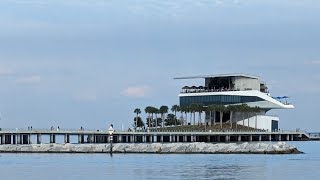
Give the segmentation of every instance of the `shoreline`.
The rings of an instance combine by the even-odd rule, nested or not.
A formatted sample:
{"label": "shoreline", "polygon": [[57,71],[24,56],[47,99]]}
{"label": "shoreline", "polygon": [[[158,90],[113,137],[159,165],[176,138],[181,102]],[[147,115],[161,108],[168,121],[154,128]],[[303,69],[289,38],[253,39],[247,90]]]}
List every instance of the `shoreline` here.
{"label": "shoreline", "polygon": [[[129,143],[119,143],[113,144],[112,153],[117,154],[117,153],[122,154],[130,153],[133,154],[175,154],[299,154],[303,153],[295,147],[284,142],[271,143],[261,142],[246,142],[242,143],[171,143],[137,143],[133,144]],[[28,145],[0,145],[0,153],[54,153],[61,154],[65,153],[74,154],[93,154],[110,153],[110,144],[32,144]]]}

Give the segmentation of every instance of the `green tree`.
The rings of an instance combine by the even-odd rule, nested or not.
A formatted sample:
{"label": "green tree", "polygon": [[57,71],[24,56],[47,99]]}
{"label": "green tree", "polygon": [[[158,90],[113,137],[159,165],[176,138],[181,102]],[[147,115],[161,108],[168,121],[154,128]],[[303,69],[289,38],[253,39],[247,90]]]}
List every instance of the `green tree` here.
{"label": "green tree", "polygon": [[[138,108],[137,107],[134,111],[135,115],[136,113],[136,118],[138,118],[139,116],[140,113],[141,115],[141,110]],[[139,127],[138,126],[138,121],[135,121],[135,128]],[[141,119],[142,118],[140,118],[140,119]]]}
{"label": "green tree", "polygon": [[185,113],[185,120],[188,126],[188,116],[187,116],[189,111],[189,107],[185,105],[180,107],[181,113]]}
{"label": "green tree", "polygon": [[232,129],[232,125],[233,115],[234,111],[236,111],[237,107],[236,105],[230,105],[226,107],[227,111],[231,112],[230,113],[230,121],[229,119],[230,123],[230,129]]}
{"label": "green tree", "polygon": [[[172,113],[173,111],[176,119],[177,119],[177,117],[176,113],[181,111],[181,109],[179,105],[173,105],[171,109]],[[175,127],[177,124],[178,123],[175,123]]]}
{"label": "green tree", "polygon": [[222,124],[224,112],[226,112],[227,109],[226,108],[224,105],[218,105],[216,109],[218,112],[219,110],[220,118],[220,127],[222,130]]}
{"label": "green tree", "polygon": [[148,115],[147,121],[146,121],[149,128],[151,127],[151,119],[152,107],[151,106],[147,106],[145,109],[145,113],[149,114]]}
{"label": "green tree", "polygon": [[196,125],[195,120],[195,115],[197,111],[198,105],[194,103],[195,104],[191,104],[189,107],[189,109],[191,113],[193,116],[193,125]]}
{"label": "green tree", "polygon": [[138,116],[139,117],[135,117],[134,120],[134,125],[135,129],[140,127],[140,128],[144,127],[145,124],[144,123],[142,120],[142,118]]}
{"label": "green tree", "polygon": [[253,107],[252,109],[255,114],[255,129],[257,129],[257,115],[260,111],[261,113],[261,108],[257,106]]}
{"label": "green tree", "polygon": [[[161,113],[161,118],[162,122],[166,121],[165,120],[166,115],[168,112],[168,108],[169,110],[168,106],[163,105],[163,107],[162,105],[159,109],[160,115]],[[161,125],[163,128],[163,122]]]}
{"label": "green tree", "polygon": [[196,104],[196,110],[198,113],[198,125],[201,126],[202,125],[202,121],[201,117],[202,113],[204,110],[204,105],[202,104]]}

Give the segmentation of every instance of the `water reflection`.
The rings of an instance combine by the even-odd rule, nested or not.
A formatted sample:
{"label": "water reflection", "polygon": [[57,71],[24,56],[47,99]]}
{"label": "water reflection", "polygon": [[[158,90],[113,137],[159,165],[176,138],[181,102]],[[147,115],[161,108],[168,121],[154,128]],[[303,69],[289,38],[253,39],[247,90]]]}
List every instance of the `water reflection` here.
{"label": "water reflection", "polygon": [[296,155],[198,155],[168,155],[146,154],[67,154],[1,154],[0,161],[1,159],[0,168],[1,179],[12,180],[18,179],[31,180],[44,179],[49,180],[66,179],[70,180],[103,179],[123,179],[127,180],[132,179],[228,179],[316,179],[320,176],[320,172],[318,169],[320,157],[320,153],[313,149],[320,149],[320,143],[316,144],[303,144],[306,154]]}

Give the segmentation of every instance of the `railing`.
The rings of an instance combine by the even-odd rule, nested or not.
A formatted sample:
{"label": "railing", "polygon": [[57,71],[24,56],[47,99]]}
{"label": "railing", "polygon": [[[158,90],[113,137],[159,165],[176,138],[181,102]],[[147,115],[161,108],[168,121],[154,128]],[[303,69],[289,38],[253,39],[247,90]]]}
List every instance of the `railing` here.
{"label": "railing", "polygon": [[[210,133],[221,132],[225,133],[232,132],[245,132],[249,133],[260,132],[264,132],[268,133],[269,132],[290,133],[305,133],[309,135],[311,137],[320,137],[320,133],[308,133],[299,129],[293,130],[276,130],[270,131],[266,130],[254,129],[238,129],[240,130],[234,129],[215,129],[203,130],[189,129],[191,130],[185,129],[178,130],[160,129],[146,129],[144,130],[130,130],[132,131],[124,130],[125,131],[119,130],[115,130],[115,133],[119,132],[124,133],[129,132],[127,133],[143,132],[147,133],[148,132],[162,132],[167,133],[165,132],[172,133],[180,133],[178,132],[185,133],[190,132],[199,133],[203,132],[206,133]],[[42,128],[44,129],[37,129],[17,128],[13,129],[7,128],[3,129],[3,127],[0,131],[5,132],[28,132],[33,133],[38,132],[42,133],[43,132],[53,132],[51,133],[58,132],[91,132],[89,133],[96,132],[107,132],[107,129],[98,130],[92,129],[69,129],[65,128],[61,129],[55,129],[51,130],[50,128],[48,129]]]}
{"label": "railing", "polygon": [[220,92],[235,91],[240,91],[240,89],[207,89],[209,90],[203,89],[188,89],[184,90],[181,90],[180,93],[199,93],[214,92]]}

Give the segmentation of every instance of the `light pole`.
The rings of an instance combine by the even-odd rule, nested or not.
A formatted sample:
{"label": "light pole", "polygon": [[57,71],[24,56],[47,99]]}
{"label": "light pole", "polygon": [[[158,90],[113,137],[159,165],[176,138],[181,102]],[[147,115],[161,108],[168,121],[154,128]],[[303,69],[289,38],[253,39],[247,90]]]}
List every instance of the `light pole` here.
{"label": "light pole", "polygon": [[112,154],[113,139],[113,134],[114,132],[113,125],[111,124],[108,130],[108,131],[110,135],[110,154]]}

